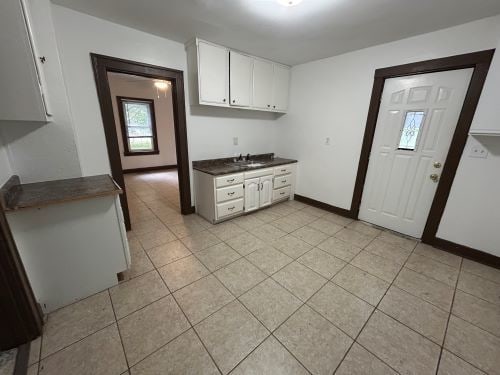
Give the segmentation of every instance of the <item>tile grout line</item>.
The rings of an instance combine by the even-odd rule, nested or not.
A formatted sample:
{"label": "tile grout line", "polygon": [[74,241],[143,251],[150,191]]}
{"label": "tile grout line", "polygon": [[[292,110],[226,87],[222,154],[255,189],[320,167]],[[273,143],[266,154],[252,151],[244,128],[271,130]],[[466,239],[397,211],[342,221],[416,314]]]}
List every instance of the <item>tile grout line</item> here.
{"label": "tile grout line", "polygon": [[[149,357],[160,350],[178,337],[190,330],[191,328],[195,334],[205,350],[210,357],[213,363],[216,367],[220,374],[222,374],[222,372],[218,365],[212,356],[199,336],[198,333],[182,308],[175,297],[173,292],[171,292],[166,283],[160,275],[160,277],[165,286],[170,292],[172,298],[188,323],[190,328],[184,331],[174,338],[155,350],[140,361],[133,365],[135,366]],[[159,272],[155,265],[155,270],[159,273]]]}
{"label": "tile grout line", "polygon": [[[439,368],[441,361],[442,355],[444,348],[445,345],[448,328],[452,313],[453,309],[453,306],[455,298],[458,282],[459,276],[457,276],[457,279],[455,283],[452,300],[450,307],[450,313],[449,313],[445,328],[442,345],[441,344],[438,360],[437,366],[435,374],[437,374],[439,370]],[[463,259],[462,258],[460,262],[460,266],[459,275],[462,268],[463,263]]]}
{"label": "tile grout line", "polygon": [[[376,357],[380,360],[390,368],[399,373],[399,371],[397,371],[390,365],[381,359],[376,355],[362,345],[358,341],[359,337],[376,311],[380,311],[378,307],[384,298],[398,276],[404,267],[404,264],[403,264],[382,296],[379,301],[375,306],[370,315],[361,328],[348,349],[345,353],[341,360],[333,372],[334,375],[338,370],[350,351],[354,345],[356,343],[361,346],[370,353]],[[365,247],[369,245],[368,243]],[[413,248],[412,254],[414,250]]]}
{"label": "tile grout line", "polygon": [[110,290],[108,288],[108,295],[111,306],[115,320],[114,324],[116,324],[116,326],[120,340],[120,341],[122,348],[123,354],[127,368],[127,370],[130,370],[130,367],[127,355],[126,354],[125,348],[121,332],[113,303],[112,301],[111,294]]}
{"label": "tile grout line", "polygon": [[[396,276],[393,280],[391,284],[390,284],[388,289],[387,289],[385,294],[384,293],[384,297],[387,292],[392,285],[395,280],[397,276],[396,274]],[[399,274],[404,267],[404,266],[408,260],[409,258],[408,256],[405,262],[401,268],[400,269],[398,273]],[[322,218],[320,217],[318,218],[317,218],[311,222],[307,224],[303,225],[306,226],[310,226],[308,225],[314,221],[319,220],[317,219]],[[240,260],[242,258],[246,258],[247,255],[250,255],[248,254],[246,254],[246,255],[241,257],[234,261]],[[300,256],[297,258],[291,258],[294,260],[291,262],[296,261],[299,263],[301,262],[298,262],[298,260],[300,257]],[[290,212],[290,214],[282,216],[281,217],[277,219],[278,220],[291,214]],[[248,232],[249,232],[249,230],[245,228],[239,227]],[[426,257],[433,260],[439,262],[439,261],[436,260],[430,257]],[[332,276],[332,278],[328,279],[328,281],[332,281],[330,280],[334,278],[333,277],[336,275]],[[268,280],[266,279],[271,277],[272,276],[268,276],[267,278],[262,281],[262,282],[266,280]],[[377,307],[379,303],[380,305],[380,303],[383,298],[383,296],[377,305]],[[347,264],[350,264],[350,262],[346,262],[346,265],[344,265],[344,268]],[[220,269],[225,267],[229,265],[225,265],[225,266],[218,268]],[[440,282],[439,280],[436,280],[432,278],[430,279]],[[284,231],[288,234],[291,234],[291,232],[288,232]],[[307,265],[303,265],[306,267],[310,269]],[[323,285],[319,290],[323,288],[325,286]],[[214,270],[216,271],[211,272],[212,274],[218,270]],[[373,275],[372,276],[379,278],[377,276]],[[334,237],[332,236],[331,236],[327,234],[329,237]],[[310,250],[306,252],[306,253],[312,250],[311,248]],[[449,318],[451,314],[452,313],[449,313]],[[444,263],[440,262],[442,264],[447,264],[445,263]],[[423,276],[427,277],[429,276],[425,275]],[[273,222],[276,221],[276,220],[272,220]],[[267,224],[269,223],[265,223],[262,225]],[[412,254],[414,251],[415,250],[412,250]],[[416,296],[415,296],[413,297],[420,298]],[[375,307],[374,311],[377,310]],[[299,210],[295,210],[297,211],[301,210],[300,208]],[[279,251],[281,250],[277,249],[275,249]],[[337,273],[341,271],[340,269]],[[305,302],[302,306],[301,304],[301,307],[305,304]],[[363,272],[367,272],[365,271],[363,270]],[[456,292],[456,288],[455,286],[455,290]],[[430,302],[424,301],[428,303]],[[303,209],[306,207],[301,208]],[[221,241],[224,242],[225,244],[225,241]],[[237,253],[240,255],[242,254]],[[323,277],[325,276],[320,275]],[[236,225],[238,224],[236,223],[235,223]],[[228,245],[227,242],[226,245]],[[305,254],[304,252],[303,256]],[[486,279],[486,280],[490,281],[487,279]],[[412,294],[410,293],[409,293],[410,295]],[[423,337],[427,338],[424,336],[423,336]],[[314,246],[313,249],[315,248]],[[214,276],[216,277],[215,274]],[[458,281],[458,276],[457,279]],[[314,308],[313,310],[315,311]],[[293,315],[295,312],[292,314]],[[400,323],[402,324],[401,321]],[[280,229],[279,227],[278,229]],[[300,229],[299,227],[298,229]],[[315,229],[314,227],[313,229]],[[322,233],[324,233],[323,231]],[[362,234],[364,234],[363,232]],[[233,250],[235,250],[234,248]],[[331,255],[330,253],[329,255]],[[425,256],[424,254],[423,256]],[[358,268],[357,266],[356,268]],[[446,283],[445,285],[447,285]],[[352,267],[352,264],[351,265]],[[260,344],[259,345],[260,347]]]}

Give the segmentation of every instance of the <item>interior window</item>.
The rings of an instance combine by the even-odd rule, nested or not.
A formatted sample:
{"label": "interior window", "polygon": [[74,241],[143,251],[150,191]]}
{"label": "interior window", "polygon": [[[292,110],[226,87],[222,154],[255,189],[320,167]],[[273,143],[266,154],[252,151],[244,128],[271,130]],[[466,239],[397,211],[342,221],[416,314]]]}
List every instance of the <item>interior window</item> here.
{"label": "interior window", "polygon": [[422,128],[423,122],[425,115],[425,111],[407,111],[404,122],[401,131],[398,149],[403,150],[408,150],[412,151],[416,149],[419,137],[420,131]]}
{"label": "interior window", "polygon": [[156,128],[154,112],[154,104],[153,100],[143,99],[136,99],[119,97],[119,102],[121,111],[122,129],[124,136],[124,141],[125,155],[158,153],[158,149],[156,137]]}

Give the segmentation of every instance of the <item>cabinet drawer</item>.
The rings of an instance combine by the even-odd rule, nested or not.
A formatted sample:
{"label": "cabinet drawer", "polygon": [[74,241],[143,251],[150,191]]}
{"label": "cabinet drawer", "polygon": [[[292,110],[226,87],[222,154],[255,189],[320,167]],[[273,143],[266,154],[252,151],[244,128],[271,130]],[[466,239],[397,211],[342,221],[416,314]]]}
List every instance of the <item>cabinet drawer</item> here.
{"label": "cabinet drawer", "polygon": [[222,188],[216,190],[216,194],[217,200],[218,203],[223,202],[234,199],[243,197],[243,184],[238,184],[240,185],[234,185]]}
{"label": "cabinet drawer", "polygon": [[244,199],[238,199],[236,200],[235,200],[219,204],[217,204],[217,218],[219,219],[233,214],[238,213],[243,211],[244,201]]}
{"label": "cabinet drawer", "polygon": [[281,175],[288,174],[292,173],[292,165],[283,165],[274,168],[274,175],[276,176]]}
{"label": "cabinet drawer", "polygon": [[231,185],[242,184],[244,180],[244,175],[242,174],[232,174],[234,175],[229,175],[218,177],[215,180],[215,184],[217,188]]}
{"label": "cabinet drawer", "polygon": [[273,201],[281,200],[282,199],[290,197],[291,189],[290,185],[279,189],[273,190]]}
{"label": "cabinet drawer", "polygon": [[274,179],[273,188],[276,189],[286,186],[292,185],[291,184],[292,178],[291,174],[287,174],[289,175],[277,176]]}

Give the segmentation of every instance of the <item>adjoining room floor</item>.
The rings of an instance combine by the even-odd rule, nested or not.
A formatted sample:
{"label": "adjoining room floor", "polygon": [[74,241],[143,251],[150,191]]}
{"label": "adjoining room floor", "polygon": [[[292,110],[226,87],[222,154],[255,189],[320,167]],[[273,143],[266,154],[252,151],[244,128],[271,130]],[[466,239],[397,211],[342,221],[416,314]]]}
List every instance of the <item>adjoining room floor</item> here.
{"label": "adjoining room floor", "polygon": [[500,374],[500,271],[331,213],[292,200],[218,225],[212,225],[197,215],[181,216],[175,198],[176,172],[143,174],[126,177],[133,228],[129,235],[133,265],[129,281],[50,314],[43,337],[32,344],[31,374],[79,374],[294,374],[437,374],[469,374]]}

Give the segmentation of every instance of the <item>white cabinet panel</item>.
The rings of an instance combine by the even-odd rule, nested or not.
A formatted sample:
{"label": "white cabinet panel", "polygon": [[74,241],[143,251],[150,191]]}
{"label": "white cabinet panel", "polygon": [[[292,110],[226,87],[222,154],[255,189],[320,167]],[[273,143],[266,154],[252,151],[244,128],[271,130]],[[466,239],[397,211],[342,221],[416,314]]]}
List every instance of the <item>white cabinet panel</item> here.
{"label": "white cabinet panel", "polygon": [[290,185],[291,185],[292,181],[292,176],[291,174],[287,174],[289,175],[277,176],[275,177],[274,182],[274,187],[275,189]]}
{"label": "white cabinet panel", "polygon": [[219,177],[218,176],[215,180],[216,186],[217,188],[231,185],[239,184],[243,183],[244,179],[244,175],[242,174],[234,174],[232,175],[227,175]]}
{"label": "white cabinet panel", "polygon": [[230,105],[247,107],[251,105],[252,87],[253,58],[233,51],[230,51]]}
{"label": "white cabinet panel", "polygon": [[253,106],[254,108],[271,110],[273,98],[272,92],[273,86],[273,63],[266,61],[256,59],[254,60],[253,75]]}
{"label": "white cabinet panel", "polygon": [[256,210],[259,208],[260,200],[259,194],[260,190],[260,178],[255,178],[253,179],[245,180],[245,212],[248,212]]}
{"label": "white cabinet panel", "polygon": [[233,215],[239,213],[243,211],[244,202],[243,199],[239,199],[235,200],[220,204],[217,204],[217,219],[220,219],[224,217]]}
{"label": "white cabinet panel", "polygon": [[260,180],[260,207],[264,207],[270,205],[272,202],[273,182],[273,176],[269,176],[261,177]]}
{"label": "white cabinet panel", "polygon": [[43,81],[42,72],[38,65],[38,56],[36,55],[34,41],[30,28],[28,9],[21,0],[1,0],[0,5],[0,48],[2,52],[0,60],[0,85],[1,89],[0,100],[0,120],[25,121],[37,121],[46,122],[50,119],[46,116],[49,112],[46,106],[46,100],[42,85]]}
{"label": "white cabinet panel", "polygon": [[274,175],[277,176],[281,175],[288,174],[292,173],[293,169],[293,166],[291,165],[281,165],[283,166],[275,167],[274,170]]}
{"label": "white cabinet panel", "polygon": [[276,201],[281,200],[285,198],[288,198],[291,194],[291,187],[289,186],[287,186],[282,188],[274,190],[273,193],[273,201]]}
{"label": "white cabinet panel", "polygon": [[234,199],[243,197],[244,193],[243,185],[239,183],[239,185],[230,186],[222,188],[216,190],[216,195],[217,201],[218,203],[223,202]]}
{"label": "white cabinet panel", "polygon": [[198,63],[199,85],[199,97],[200,103],[203,103],[215,105],[228,106],[229,76],[229,52],[227,48],[218,46],[201,41],[198,43]]}
{"label": "white cabinet panel", "polygon": [[274,64],[273,87],[273,104],[272,106],[273,110],[285,112],[288,107],[289,86],[290,76],[290,68],[281,65]]}

